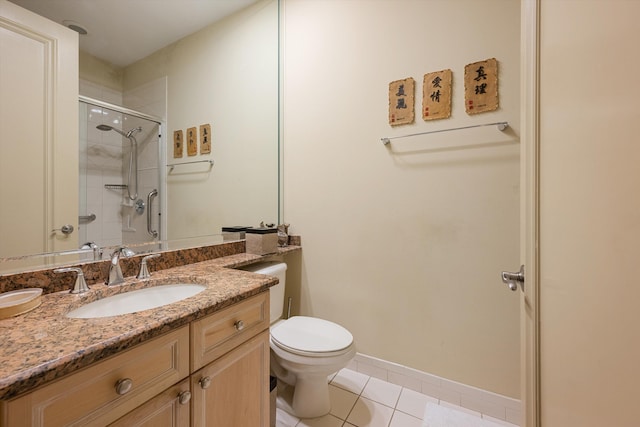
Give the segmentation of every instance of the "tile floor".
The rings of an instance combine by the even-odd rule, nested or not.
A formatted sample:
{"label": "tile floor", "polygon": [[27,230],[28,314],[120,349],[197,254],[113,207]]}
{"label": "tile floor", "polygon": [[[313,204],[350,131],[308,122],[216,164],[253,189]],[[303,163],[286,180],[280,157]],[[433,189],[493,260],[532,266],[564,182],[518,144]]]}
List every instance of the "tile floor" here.
{"label": "tile floor", "polygon": [[299,419],[284,411],[282,407],[288,405],[282,395],[278,395],[276,427],[422,427],[422,422],[427,402],[431,402],[476,415],[479,419],[486,418],[500,425],[511,427],[517,426],[437,399],[409,389],[348,369],[343,369],[331,379],[329,386],[330,390],[331,408],[330,414],[322,417],[311,419]]}

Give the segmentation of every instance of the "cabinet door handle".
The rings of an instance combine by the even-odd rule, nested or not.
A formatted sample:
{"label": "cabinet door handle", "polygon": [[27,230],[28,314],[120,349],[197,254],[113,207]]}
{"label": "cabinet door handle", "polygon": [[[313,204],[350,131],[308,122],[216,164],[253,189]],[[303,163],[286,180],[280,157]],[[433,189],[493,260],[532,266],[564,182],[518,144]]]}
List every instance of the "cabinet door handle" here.
{"label": "cabinet door handle", "polygon": [[199,381],[199,383],[202,389],[207,389],[211,384],[211,378],[207,376],[208,377],[201,378]]}
{"label": "cabinet door handle", "polygon": [[181,405],[183,405],[189,402],[191,398],[191,394],[190,391],[182,391],[178,396],[178,400]]}
{"label": "cabinet door handle", "polygon": [[127,393],[132,389],[133,383],[131,379],[129,378],[119,379],[115,386],[116,393],[119,395],[123,395]]}
{"label": "cabinet door handle", "polygon": [[241,320],[239,320],[234,323],[234,327],[239,331],[243,330],[245,326],[243,321]]}

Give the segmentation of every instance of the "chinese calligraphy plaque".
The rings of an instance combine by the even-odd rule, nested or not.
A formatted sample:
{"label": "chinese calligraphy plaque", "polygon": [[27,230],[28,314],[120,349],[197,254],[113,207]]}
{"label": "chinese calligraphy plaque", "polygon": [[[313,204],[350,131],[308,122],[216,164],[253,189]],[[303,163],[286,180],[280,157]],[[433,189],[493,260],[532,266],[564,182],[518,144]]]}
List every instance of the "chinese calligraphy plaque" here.
{"label": "chinese calligraphy plaque", "polygon": [[181,158],[183,155],[183,131],[181,130],[177,130],[173,132],[173,146],[174,144],[173,157],[176,158]]}
{"label": "chinese calligraphy plaque", "polygon": [[491,58],[486,60],[466,65],[465,70],[464,82],[465,88],[465,109],[469,115],[497,110],[499,104],[498,99],[498,64],[496,58]]}
{"label": "chinese calligraphy plaque", "polygon": [[197,153],[198,148],[197,145],[197,129],[194,127],[192,127],[187,129],[187,155],[190,156],[195,156]]}
{"label": "chinese calligraphy plaque", "polygon": [[389,124],[393,126],[413,123],[415,115],[414,108],[415,86],[415,82],[413,78],[406,78],[406,79],[394,81],[389,84]]}
{"label": "chinese calligraphy plaque", "polygon": [[449,118],[451,114],[452,78],[452,72],[449,68],[441,71],[429,73],[424,75],[423,86],[423,97],[422,116],[425,121]]}
{"label": "chinese calligraphy plaque", "polygon": [[211,153],[211,124],[205,124],[200,126],[200,154],[207,154]]}

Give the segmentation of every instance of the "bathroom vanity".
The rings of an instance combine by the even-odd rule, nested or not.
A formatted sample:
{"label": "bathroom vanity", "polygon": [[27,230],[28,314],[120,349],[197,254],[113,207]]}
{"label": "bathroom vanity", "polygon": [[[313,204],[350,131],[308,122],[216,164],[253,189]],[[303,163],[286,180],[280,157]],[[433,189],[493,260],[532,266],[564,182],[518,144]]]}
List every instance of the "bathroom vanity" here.
{"label": "bathroom vanity", "polygon": [[[154,272],[151,279],[139,280],[130,276],[123,285],[109,287],[95,283],[87,294],[72,295],[65,291],[44,295],[41,306],[27,314],[0,321],[0,332],[4,338],[0,351],[0,426],[114,425],[121,426],[147,425],[214,426],[269,426],[269,287],[277,282],[276,278],[228,268],[250,263],[261,258],[250,254],[238,254]],[[85,319],[66,318],[66,313],[80,306],[112,294],[153,286],[185,282],[202,284],[207,288],[196,296],[158,308],[112,317]]]}

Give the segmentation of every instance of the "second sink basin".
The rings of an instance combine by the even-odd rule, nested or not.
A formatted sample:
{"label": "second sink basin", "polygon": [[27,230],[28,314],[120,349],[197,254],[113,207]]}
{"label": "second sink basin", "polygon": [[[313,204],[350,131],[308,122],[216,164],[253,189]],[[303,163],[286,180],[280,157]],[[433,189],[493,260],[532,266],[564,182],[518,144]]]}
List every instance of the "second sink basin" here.
{"label": "second sink basin", "polygon": [[203,291],[207,287],[197,284],[181,284],[161,285],[122,293],[98,300],[82,306],[68,313],[66,316],[70,318],[95,318],[122,315],[159,307],[186,299]]}

